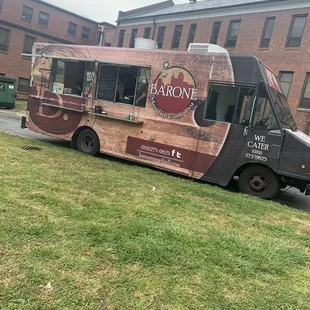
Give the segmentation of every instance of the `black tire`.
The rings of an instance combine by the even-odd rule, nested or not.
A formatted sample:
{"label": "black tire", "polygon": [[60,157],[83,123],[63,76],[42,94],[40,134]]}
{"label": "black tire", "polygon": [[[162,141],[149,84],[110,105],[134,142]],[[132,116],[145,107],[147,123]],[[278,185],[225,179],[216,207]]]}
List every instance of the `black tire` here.
{"label": "black tire", "polygon": [[85,129],[78,135],[77,139],[76,144],[78,151],[79,151],[83,153],[95,156],[99,153],[99,147],[100,145],[99,140],[97,135],[93,130],[89,129]]}
{"label": "black tire", "polygon": [[239,178],[239,188],[241,192],[250,195],[265,199],[273,199],[278,193],[280,189],[280,181],[278,177],[274,172],[267,168],[262,166],[251,166],[244,169],[241,174]]}

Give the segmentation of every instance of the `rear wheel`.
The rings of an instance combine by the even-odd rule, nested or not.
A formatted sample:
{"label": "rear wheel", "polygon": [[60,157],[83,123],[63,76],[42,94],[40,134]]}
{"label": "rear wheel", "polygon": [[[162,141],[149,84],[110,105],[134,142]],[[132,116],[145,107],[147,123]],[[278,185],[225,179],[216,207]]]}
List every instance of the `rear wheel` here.
{"label": "rear wheel", "polygon": [[259,166],[252,166],[245,168],[241,174],[239,180],[239,188],[241,192],[250,195],[258,197],[265,199],[271,199],[275,197],[278,193],[280,188],[280,183],[279,179],[275,173],[269,169],[265,167]]}
{"label": "rear wheel", "polygon": [[99,140],[97,135],[93,130],[89,129],[85,129],[78,135],[76,143],[77,148],[80,152],[91,155],[97,155],[99,152]]}

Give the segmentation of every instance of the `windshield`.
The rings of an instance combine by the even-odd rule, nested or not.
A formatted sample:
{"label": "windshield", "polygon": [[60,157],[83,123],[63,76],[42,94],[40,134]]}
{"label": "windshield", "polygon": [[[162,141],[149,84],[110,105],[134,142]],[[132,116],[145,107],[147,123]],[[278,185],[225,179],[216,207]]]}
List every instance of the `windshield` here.
{"label": "windshield", "polygon": [[280,121],[283,128],[292,129],[290,130],[296,131],[297,127],[288,103],[286,97],[282,94],[270,87],[270,89],[274,103],[274,105],[275,109]]}

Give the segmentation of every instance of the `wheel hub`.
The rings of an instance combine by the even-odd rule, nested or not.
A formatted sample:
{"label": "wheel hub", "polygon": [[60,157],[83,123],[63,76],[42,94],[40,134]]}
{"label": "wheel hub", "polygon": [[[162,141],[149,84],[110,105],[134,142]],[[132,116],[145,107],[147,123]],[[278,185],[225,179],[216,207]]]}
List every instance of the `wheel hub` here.
{"label": "wheel hub", "polygon": [[85,151],[90,151],[92,148],[94,144],[92,137],[88,136],[85,136],[82,141],[82,146]]}
{"label": "wheel hub", "polygon": [[261,175],[255,175],[251,177],[249,183],[252,190],[256,192],[261,192],[265,190],[266,190],[267,186],[267,182],[265,178]]}

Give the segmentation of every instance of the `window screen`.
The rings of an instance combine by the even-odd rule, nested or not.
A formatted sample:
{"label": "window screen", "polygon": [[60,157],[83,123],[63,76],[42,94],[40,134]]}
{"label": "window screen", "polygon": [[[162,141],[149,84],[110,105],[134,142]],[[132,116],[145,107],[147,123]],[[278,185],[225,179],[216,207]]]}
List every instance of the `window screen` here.
{"label": "window screen", "polygon": [[299,47],[301,44],[302,39],[304,32],[305,27],[307,18],[307,15],[295,15],[297,16],[293,16],[289,32],[286,46],[289,47]]}
{"label": "window screen", "polygon": [[217,44],[218,39],[221,25],[221,22],[217,21],[218,22],[214,22],[213,26],[212,31],[210,42],[212,44]]}
{"label": "window screen", "polygon": [[138,29],[132,29],[130,41],[130,46],[128,47],[133,48],[134,48],[135,42],[135,38],[137,37]]}
{"label": "window screen", "polygon": [[189,44],[194,42],[196,32],[197,24],[191,24],[189,30],[188,38],[187,43],[187,49],[189,45]]}
{"label": "window screen", "polygon": [[0,51],[6,52],[8,51],[9,39],[10,31],[4,28],[0,28]]}
{"label": "window screen", "polygon": [[68,34],[74,36],[76,36],[77,26],[77,24],[70,22],[69,23],[68,30]]}
{"label": "window screen", "polygon": [[225,47],[230,48],[235,48],[237,41],[240,29],[240,27],[241,21],[239,20],[235,21],[231,21],[229,27],[226,40]]}
{"label": "window screen", "polygon": [[174,29],[173,37],[172,42],[171,48],[179,48],[179,46],[182,34],[183,26],[184,25],[176,25]]}
{"label": "window screen", "polygon": [[123,45],[125,34],[125,30],[120,30],[119,35],[118,41],[118,45],[116,46],[120,47],[123,47]]}
{"label": "window screen", "polygon": [[307,73],[305,83],[303,92],[300,106],[303,108],[310,109],[310,73]]}
{"label": "window screen", "polygon": [[24,42],[23,53],[28,54],[32,54],[32,48],[36,40],[36,38],[29,36],[25,36]]}
{"label": "window screen", "polygon": [[151,27],[148,27],[144,29],[144,33],[143,38],[150,39],[151,31]]}
{"label": "window screen", "polygon": [[270,42],[274,27],[275,21],[275,17],[270,17],[266,18],[266,19],[264,28],[260,45],[260,47],[266,48],[269,47]]}
{"label": "window screen", "polygon": [[281,87],[283,91],[283,93],[287,98],[289,95],[289,94],[293,77],[294,73],[295,72],[280,72],[279,80],[280,80]]}
{"label": "window screen", "polygon": [[100,71],[98,79],[97,99],[113,102],[145,107],[147,97],[147,93],[150,76],[150,68],[142,68],[131,66],[126,67],[114,65],[102,64],[100,67]]}
{"label": "window screen", "polygon": [[44,26],[46,26],[47,28],[49,21],[49,14],[42,12],[40,12],[39,15],[39,25]]}
{"label": "window screen", "polygon": [[29,7],[25,6],[23,6],[22,11],[22,19],[24,20],[31,21],[32,19],[33,13],[33,9]]}
{"label": "window screen", "polygon": [[85,40],[89,40],[90,33],[90,29],[89,29],[85,27],[83,27],[82,30],[81,38]]}
{"label": "window screen", "polygon": [[163,45],[165,34],[166,28],[165,26],[161,26],[161,28],[160,26],[158,30],[157,39],[158,49],[161,49]]}
{"label": "window screen", "polygon": [[30,80],[25,78],[19,78],[18,85],[18,91],[21,92],[28,93],[30,86]]}

